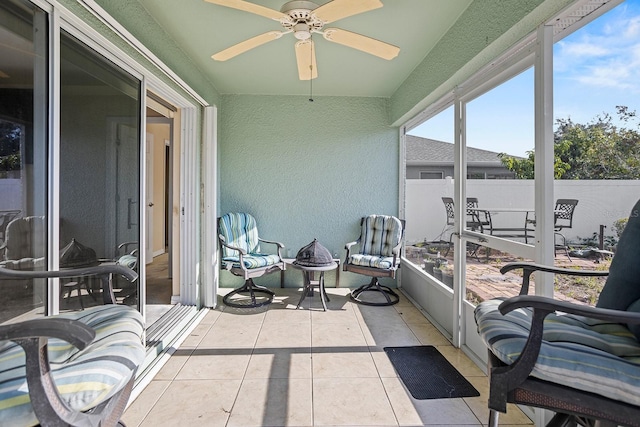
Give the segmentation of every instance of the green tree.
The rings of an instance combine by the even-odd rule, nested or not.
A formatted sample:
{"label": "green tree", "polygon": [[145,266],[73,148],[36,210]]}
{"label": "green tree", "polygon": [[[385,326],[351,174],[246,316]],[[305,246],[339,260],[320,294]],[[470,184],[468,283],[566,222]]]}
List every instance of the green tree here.
{"label": "green tree", "polygon": [[[554,175],[556,179],[640,179],[640,127],[626,127],[637,120],[636,111],[630,111],[626,106],[616,106],[618,118],[624,125],[619,127],[614,124],[612,117],[608,114],[597,116],[592,122],[585,124],[574,123],[571,119],[558,119],[556,123],[557,127],[554,133]],[[533,179],[535,155],[533,151],[527,151],[527,158],[520,158],[501,153],[499,156],[504,166],[515,173],[517,179]]]}
{"label": "green tree", "polygon": [[22,136],[22,130],[20,126],[8,121],[0,120],[0,171],[10,171],[20,169],[20,144]]}

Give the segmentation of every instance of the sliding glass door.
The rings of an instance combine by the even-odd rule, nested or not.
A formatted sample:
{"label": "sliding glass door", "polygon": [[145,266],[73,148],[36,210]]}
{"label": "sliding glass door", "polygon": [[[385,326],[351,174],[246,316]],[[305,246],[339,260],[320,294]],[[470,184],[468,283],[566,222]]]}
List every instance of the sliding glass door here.
{"label": "sliding glass door", "polygon": [[[26,1],[16,0],[6,0],[0,3],[0,267],[19,269],[45,269],[47,265],[47,182],[48,127],[47,116],[48,95],[47,50],[48,43],[47,13]],[[45,280],[24,280],[0,279],[0,323],[19,318],[43,316],[47,296]]]}
{"label": "sliding glass door", "polygon": [[[127,254],[137,257],[140,231],[140,164],[141,82],[123,71],[63,31],[61,36],[60,105],[60,250],[74,246],[94,254],[102,262],[112,262]],[[89,282],[78,284],[77,292],[62,283],[60,309],[76,309],[102,302],[98,284]],[[137,306],[138,302],[138,283],[132,284],[116,278],[114,284],[117,302]]]}

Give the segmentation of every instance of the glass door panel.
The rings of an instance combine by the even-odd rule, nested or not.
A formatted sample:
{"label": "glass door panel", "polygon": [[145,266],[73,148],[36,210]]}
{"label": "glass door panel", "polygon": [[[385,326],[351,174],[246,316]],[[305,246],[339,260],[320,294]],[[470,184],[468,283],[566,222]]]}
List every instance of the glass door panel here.
{"label": "glass door panel", "polygon": [[[140,230],[139,224],[140,194],[140,129],[141,83],[63,31],[61,36],[60,145],[60,245],[62,252],[69,245],[80,245],[93,251],[100,262],[115,262],[126,254],[136,269]],[[102,303],[98,280],[71,281],[61,283],[60,310],[74,310]],[[137,306],[140,280],[133,285],[121,278],[113,278],[117,302]]]}
{"label": "glass door panel", "polygon": [[[16,269],[46,269],[47,233],[46,221],[47,205],[47,96],[48,92],[47,75],[47,14],[27,1],[7,0],[0,3],[0,267]],[[0,279],[0,322],[22,320],[43,315],[46,298],[46,280],[28,280]]]}

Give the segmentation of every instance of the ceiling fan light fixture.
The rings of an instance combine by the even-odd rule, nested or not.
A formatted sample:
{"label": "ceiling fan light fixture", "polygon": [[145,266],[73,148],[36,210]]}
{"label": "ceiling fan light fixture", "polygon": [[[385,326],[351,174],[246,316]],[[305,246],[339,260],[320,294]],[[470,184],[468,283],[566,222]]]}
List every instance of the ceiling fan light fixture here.
{"label": "ceiling fan light fixture", "polygon": [[295,38],[299,40],[308,40],[311,36],[310,26],[305,23],[299,23],[295,25],[294,24],[293,29]]}

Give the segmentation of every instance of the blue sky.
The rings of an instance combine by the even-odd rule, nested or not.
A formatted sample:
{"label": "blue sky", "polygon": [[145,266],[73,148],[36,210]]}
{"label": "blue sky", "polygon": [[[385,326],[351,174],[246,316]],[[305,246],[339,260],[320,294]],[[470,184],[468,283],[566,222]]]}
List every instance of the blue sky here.
{"label": "blue sky", "polygon": [[[615,116],[616,106],[623,105],[640,112],[640,0],[628,0],[604,15],[556,43],[554,47],[554,118],[569,118],[578,123],[586,123],[605,113]],[[533,149],[533,70],[530,69],[468,104],[467,109],[467,146],[516,155],[525,156],[526,151]],[[452,128],[453,112],[450,108],[409,133],[416,135],[451,142],[453,141]]]}

